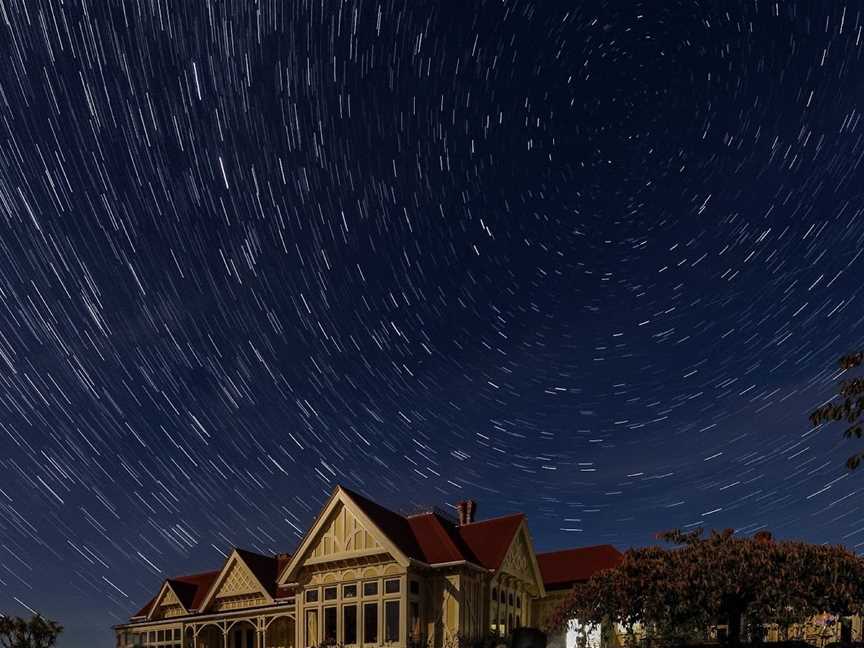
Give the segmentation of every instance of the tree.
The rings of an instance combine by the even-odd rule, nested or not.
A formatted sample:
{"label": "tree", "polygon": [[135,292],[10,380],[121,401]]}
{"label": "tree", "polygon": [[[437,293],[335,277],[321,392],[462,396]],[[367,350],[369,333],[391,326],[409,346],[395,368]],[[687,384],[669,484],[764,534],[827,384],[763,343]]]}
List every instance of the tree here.
{"label": "tree", "polygon": [[[843,403],[828,402],[815,410],[808,416],[811,426],[815,428],[822,424],[844,420],[849,425],[842,435],[847,439],[853,438],[860,439],[864,436],[864,431],[859,421],[864,412],[864,379],[857,377],[841,380],[839,388],[839,397]],[[844,374],[849,371],[864,364],[864,351],[845,355],[839,359],[839,366]],[[850,470],[856,469],[864,460],[864,452],[852,454],[847,460],[846,465]]]}
{"label": "tree", "polygon": [[46,619],[37,613],[29,620],[18,617],[0,615],[0,648],[50,648],[56,645],[57,638],[63,629],[58,623]]}
{"label": "tree", "polygon": [[765,532],[752,537],[736,537],[733,531],[713,532],[705,539],[698,530],[690,533],[675,531],[660,534],[660,539],[676,544],[676,548],[651,547],[628,550],[618,568],[600,572],[584,583],[576,585],[553,617],[550,630],[562,629],[571,618],[593,629],[610,621],[622,625],[631,644],[640,639],[667,645],[707,639],[710,626],[727,624],[729,643],[738,644],[745,633],[754,638],[765,625],[775,624],[787,635],[788,629],[824,612],[845,615],[861,613],[864,608],[864,562],[843,547],[774,540]]}

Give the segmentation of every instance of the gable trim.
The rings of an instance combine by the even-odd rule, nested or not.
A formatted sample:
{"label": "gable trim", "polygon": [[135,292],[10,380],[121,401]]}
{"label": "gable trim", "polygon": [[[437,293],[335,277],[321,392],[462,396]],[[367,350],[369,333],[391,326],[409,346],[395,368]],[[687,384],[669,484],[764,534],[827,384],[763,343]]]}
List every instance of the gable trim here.
{"label": "gable trim", "polygon": [[[320,512],[315,522],[304,537],[301,544],[292,556],[290,561],[277,580],[277,585],[283,586],[291,583],[301,565],[306,564],[305,556],[312,547],[313,542],[319,537],[325,525],[338,504],[342,504],[368,531],[373,534],[383,547],[383,552],[389,553],[401,566],[408,567],[410,560],[372,520],[365,513],[341,487],[337,486]],[[326,560],[310,559],[309,564],[314,564],[335,560],[331,556]]]}
{"label": "gable trim", "polygon": [[183,609],[184,614],[188,615],[189,611],[183,603],[178,594],[171,585],[169,580],[165,580],[158,594],[151,605],[145,617],[148,621],[153,620],[153,615],[160,605],[162,601],[169,591],[173,594],[179,605]]}
{"label": "gable trim", "polygon": [[260,581],[255,573],[249,566],[235,548],[229,556],[200,606],[197,612],[204,612],[213,601],[215,595],[223,584],[231,567],[238,563],[244,566],[252,577],[269,604],[273,604],[274,600],[269,591]]}
{"label": "gable trim", "polygon": [[[524,539],[529,555],[531,569],[538,592],[537,597],[544,597],[546,592],[542,574],[540,570],[532,540],[527,525],[526,520],[523,518],[513,536],[502,561],[502,566],[507,557],[521,535]],[[500,572],[500,566],[498,571]]]}

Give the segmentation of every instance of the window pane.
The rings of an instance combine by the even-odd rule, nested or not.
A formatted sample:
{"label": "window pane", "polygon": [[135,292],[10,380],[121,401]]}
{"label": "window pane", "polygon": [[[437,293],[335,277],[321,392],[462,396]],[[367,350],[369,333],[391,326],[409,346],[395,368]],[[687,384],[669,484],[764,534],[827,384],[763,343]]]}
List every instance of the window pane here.
{"label": "window pane", "polygon": [[497,588],[492,588],[491,597],[493,601],[494,599],[497,603],[498,592]]}
{"label": "window pane", "polygon": [[421,629],[420,612],[419,603],[412,601],[409,605],[410,614],[408,630],[412,640],[416,642],[420,640]]}
{"label": "window pane", "polygon": [[174,639],[177,640],[181,639],[181,631],[179,628],[175,628],[177,629],[174,629]]}
{"label": "window pane", "polygon": [[318,589],[308,590],[305,594],[305,598],[306,602],[318,602]]}
{"label": "window pane", "polygon": [[326,607],[324,610],[324,641],[327,643],[336,643],[337,637],[337,607]]}
{"label": "window pane", "polygon": [[306,611],[306,623],[305,646],[316,646],[318,642],[318,609],[311,609]]}
{"label": "window pane", "polygon": [[385,581],[385,593],[388,594],[398,593],[400,590],[400,579],[391,579]]}
{"label": "window pane", "polygon": [[352,645],[357,643],[357,609],[355,605],[343,607],[343,643],[346,645]]}
{"label": "window pane", "polygon": [[399,641],[400,627],[400,610],[399,601],[387,601],[385,604],[385,642],[390,643],[396,643]]}
{"label": "window pane", "polygon": [[364,596],[372,596],[377,595],[378,591],[378,584],[376,580],[371,582],[367,582],[363,584],[363,592]]}
{"label": "window pane", "polygon": [[514,596],[511,592],[509,595],[509,605],[512,606],[514,605]]}
{"label": "window pane", "polygon": [[364,643],[373,644],[378,642],[378,608],[377,603],[368,603],[364,605],[363,633]]}
{"label": "window pane", "polygon": [[355,598],[357,594],[357,584],[352,584],[348,585],[343,585],[343,598]]}
{"label": "window pane", "polygon": [[333,586],[334,587],[326,587],[324,590],[324,600],[335,600],[337,597],[337,587]]}

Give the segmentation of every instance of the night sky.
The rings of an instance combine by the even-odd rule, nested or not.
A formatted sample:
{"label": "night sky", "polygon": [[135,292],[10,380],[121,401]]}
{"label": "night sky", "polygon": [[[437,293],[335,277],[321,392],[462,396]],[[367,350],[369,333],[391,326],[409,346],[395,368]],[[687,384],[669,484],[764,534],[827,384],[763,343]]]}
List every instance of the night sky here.
{"label": "night sky", "polygon": [[859,473],[847,474],[843,460],[854,449],[837,428],[810,429],[806,414],[836,391],[837,358],[864,342],[860,268],[864,228],[864,6],[829,2],[657,2],[261,0],[236,1],[0,0],[0,612],[25,615],[35,608],[68,627],[61,647],[111,646],[111,625],[129,618],[170,575],[217,568],[233,544],[262,552],[291,551],[334,486],[339,482],[401,512],[475,497],[480,518],[525,510],[538,550],[603,543],[623,549],[652,542],[658,530],[699,525],[856,546],[864,542]]}

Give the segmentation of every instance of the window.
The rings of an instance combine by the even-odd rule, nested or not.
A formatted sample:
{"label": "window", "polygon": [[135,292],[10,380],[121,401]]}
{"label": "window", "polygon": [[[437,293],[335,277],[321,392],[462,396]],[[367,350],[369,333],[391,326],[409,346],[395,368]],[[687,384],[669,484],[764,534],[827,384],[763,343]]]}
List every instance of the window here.
{"label": "window", "polygon": [[420,582],[413,580],[410,583],[409,588],[410,594],[415,595],[420,595]]}
{"label": "window", "polygon": [[337,587],[333,586],[334,587],[328,587],[324,588],[324,601],[331,600],[336,600],[338,591]]}
{"label": "window", "polygon": [[364,608],[363,623],[363,635],[365,644],[377,644],[378,640],[378,607],[377,603],[367,603],[362,607]]}
{"label": "window", "polygon": [[508,627],[510,630],[510,632],[512,632],[513,626],[513,617],[512,613],[508,615]]}
{"label": "window", "polygon": [[410,634],[412,641],[419,642],[421,634],[421,624],[419,603],[415,601],[409,602],[409,608],[410,612],[408,630]]}
{"label": "window", "polygon": [[348,599],[357,597],[357,585],[355,584],[343,585],[343,598]]}
{"label": "window", "polygon": [[174,631],[173,636],[174,640],[180,640],[181,638],[181,630],[177,627]]}
{"label": "window", "polygon": [[305,601],[308,603],[312,602],[316,602],[319,600],[318,595],[319,594],[317,589],[315,589],[306,591],[305,596]]}
{"label": "window", "polygon": [[346,645],[353,645],[357,643],[357,605],[343,606],[343,643]]}
{"label": "window", "polygon": [[324,607],[324,624],[323,628],[324,632],[323,638],[325,642],[329,644],[336,643],[337,637],[337,608],[334,606]]}
{"label": "window", "polygon": [[509,597],[509,605],[512,607],[514,604],[514,595],[511,593],[510,592],[508,599]]}
{"label": "window", "polygon": [[392,594],[399,593],[400,589],[400,579],[391,579],[389,580],[385,580],[384,584],[384,588],[385,594]]}
{"label": "window", "polygon": [[521,603],[521,598],[522,597],[518,596],[516,598],[516,607],[519,609],[521,609],[522,601]]}
{"label": "window", "polygon": [[501,589],[500,596],[500,603],[502,604],[506,604],[506,593],[502,590]]}
{"label": "window", "polygon": [[364,596],[376,596],[378,593],[378,581],[371,581],[363,584],[363,592]]}
{"label": "window", "polygon": [[497,602],[498,594],[497,588],[494,588],[493,586],[491,596],[492,600]]}
{"label": "window", "polygon": [[306,619],[305,646],[309,647],[318,645],[318,609],[310,609],[306,611]]}
{"label": "window", "polygon": [[398,643],[400,632],[400,604],[398,600],[386,601],[384,605],[385,617],[385,643]]}

